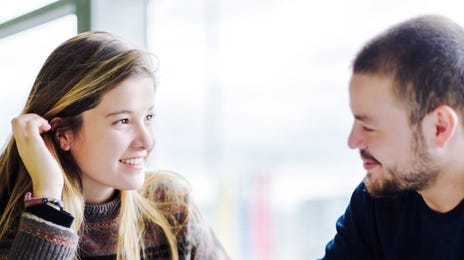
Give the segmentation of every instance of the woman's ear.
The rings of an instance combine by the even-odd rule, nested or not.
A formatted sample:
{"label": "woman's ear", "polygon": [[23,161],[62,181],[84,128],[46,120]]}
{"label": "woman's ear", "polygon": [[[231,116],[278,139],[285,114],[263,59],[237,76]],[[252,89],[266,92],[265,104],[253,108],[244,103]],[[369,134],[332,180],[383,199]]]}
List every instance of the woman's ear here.
{"label": "woman's ear", "polygon": [[434,144],[438,147],[444,147],[451,140],[455,133],[458,125],[458,117],[456,111],[448,105],[443,105],[436,108],[431,114],[435,131],[434,137]]}
{"label": "woman's ear", "polygon": [[63,119],[59,117],[54,117],[50,122],[51,127],[54,132],[54,137],[56,141],[59,145],[62,150],[64,151],[68,151],[71,149],[71,145],[73,136],[72,131],[66,126],[64,121]]}

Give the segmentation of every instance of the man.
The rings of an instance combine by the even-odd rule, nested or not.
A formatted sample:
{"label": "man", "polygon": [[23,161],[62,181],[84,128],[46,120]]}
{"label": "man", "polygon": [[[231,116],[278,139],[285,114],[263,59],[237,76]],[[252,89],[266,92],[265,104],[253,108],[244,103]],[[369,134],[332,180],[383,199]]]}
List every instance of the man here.
{"label": "man", "polygon": [[363,182],[355,190],[345,213],[337,222],[337,234],[327,245],[324,259],[464,259],[464,157],[464,29],[449,19],[437,16],[421,16],[396,25],[370,41],[356,56],[353,66],[353,74],[349,85],[350,105],[355,120],[348,141],[349,148],[359,149],[363,165],[367,172]]}

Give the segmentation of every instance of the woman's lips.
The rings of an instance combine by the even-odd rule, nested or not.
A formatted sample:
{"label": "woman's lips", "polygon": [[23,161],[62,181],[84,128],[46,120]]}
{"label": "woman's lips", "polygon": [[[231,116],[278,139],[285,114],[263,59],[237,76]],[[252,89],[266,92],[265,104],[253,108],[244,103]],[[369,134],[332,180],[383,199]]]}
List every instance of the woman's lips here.
{"label": "woman's lips", "polygon": [[144,168],[145,164],[144,158],[142,157],[137,157],[139,158],[121,159],[120,162],[131,168],[140,169]]}

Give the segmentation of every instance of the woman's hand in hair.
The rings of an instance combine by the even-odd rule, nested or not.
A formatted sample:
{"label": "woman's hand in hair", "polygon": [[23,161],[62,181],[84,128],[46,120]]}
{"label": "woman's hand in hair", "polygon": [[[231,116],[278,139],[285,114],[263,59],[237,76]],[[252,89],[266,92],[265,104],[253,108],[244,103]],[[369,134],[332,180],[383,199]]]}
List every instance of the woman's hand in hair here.
{"label": "woman's hand in hair", "polygon": [[63,171],[57,160],[50,151],[52,141],[46,136],[42,136],[42,134],[50,131],[51,127],[48,121],[41,117],[35,114],[25,114],[17,117],[12,120],[13,134],[19,154],[32,180],[33,192],[33,197],[48,197],[60,199],[62,192],[64,182]]}

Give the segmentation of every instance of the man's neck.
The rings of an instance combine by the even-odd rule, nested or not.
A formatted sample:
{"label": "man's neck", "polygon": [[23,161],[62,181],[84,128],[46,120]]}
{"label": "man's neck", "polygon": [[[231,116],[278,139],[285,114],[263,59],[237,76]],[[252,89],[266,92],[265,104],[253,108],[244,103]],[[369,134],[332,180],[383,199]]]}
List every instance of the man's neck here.
{"label": "man's neck", "polygon": [[464,198],[464,180],[460,174],[450,176],[449,174],[446,176],[440,176],[434,185],[429,188],[419,191],[418,192],[422,197],[429,208],[437,212],[441,213],[445,213],[450,211],[456,207]]}

